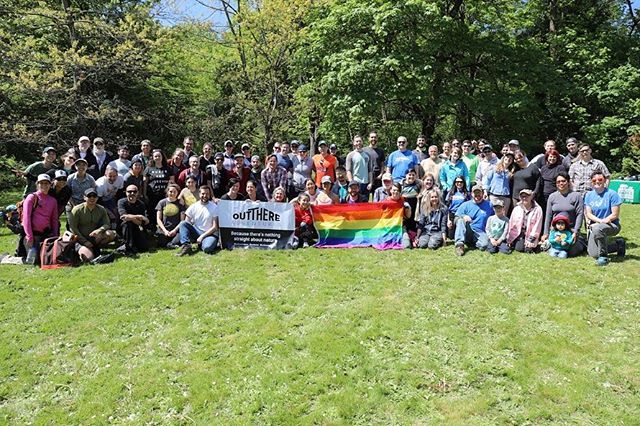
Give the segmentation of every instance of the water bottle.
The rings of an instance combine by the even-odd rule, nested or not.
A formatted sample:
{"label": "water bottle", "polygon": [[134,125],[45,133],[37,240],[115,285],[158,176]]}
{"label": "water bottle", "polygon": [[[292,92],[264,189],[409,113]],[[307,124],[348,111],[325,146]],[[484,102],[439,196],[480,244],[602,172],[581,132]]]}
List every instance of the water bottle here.
{"label": "water bottle", "polygon": [[37,247],[33,246],[35,247],[30,248],[27,255],[26,262],[27,264],[34,265],[36,262],[37,257],[38,253]]}

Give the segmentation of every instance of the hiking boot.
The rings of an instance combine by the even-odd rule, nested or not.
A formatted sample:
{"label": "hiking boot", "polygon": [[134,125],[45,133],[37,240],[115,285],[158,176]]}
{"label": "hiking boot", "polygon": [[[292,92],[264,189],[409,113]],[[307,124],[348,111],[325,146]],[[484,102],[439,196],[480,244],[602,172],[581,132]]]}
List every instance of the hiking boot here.
{"label": "hiking boot", "polygon": [[176,253],[176,256],[180,256],[179,257],[191,254],[192,248],[191,249],[191,244],[185,244],[183,245],[182,245],[178,253]]}
{"label": "hiking boot", "polygon": [[456,256],[463,256],[465,252],[464,250],[464,246],[462,245],[457,245],[455,248],[455,252]]}
{"label": "hiking boot", "polygon": [[616,240],[617,252],[617,256],[620,257],[624,257],[626,254],[626,241],[622,238],[617,238]]}
{"label": "hiking boot", "polygon": [[602,256],[597,258],[595,263],[596,263],[597,266],[605,266],[609,263],[609,259],[606,257],[605,257]]}

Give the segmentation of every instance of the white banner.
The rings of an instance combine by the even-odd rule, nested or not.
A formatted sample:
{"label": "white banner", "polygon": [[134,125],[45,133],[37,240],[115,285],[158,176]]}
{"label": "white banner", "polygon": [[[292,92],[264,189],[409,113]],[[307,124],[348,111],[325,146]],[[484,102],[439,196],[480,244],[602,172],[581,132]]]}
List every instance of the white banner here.
{"label": "white banner", "polygon": [[219,223],[222,246],[229,249],[238,248],[281,249],[290,248],[293,242],[295,226],[295,213],[293,205],[286,203],[275,203],[220,200],[218,205]]}

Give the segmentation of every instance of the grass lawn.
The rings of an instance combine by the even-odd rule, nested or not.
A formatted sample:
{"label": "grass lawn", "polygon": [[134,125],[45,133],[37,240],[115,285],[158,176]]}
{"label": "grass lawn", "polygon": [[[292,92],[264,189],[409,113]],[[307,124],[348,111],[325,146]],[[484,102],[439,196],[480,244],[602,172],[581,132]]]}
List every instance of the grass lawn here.
{"label": "grass lawn", "polygon": [[[629,247],[627,258],[599,269],[589,257],[561,260],[542,255],[494,255],[473,251],[455,258],[452,245],[439,252],[311,249],[279,252],[238,251],[176,259],[170,250],[104,265],[44,271],[25,266],[0,267],[0,423],[77,424],[178,424],[185,423],[208,424],[487,424],[638,424],[640,417],[640,206],[625,205],[622,210],[623,232]],[[14,251],[15,237],[0,227],[0,251]]]}

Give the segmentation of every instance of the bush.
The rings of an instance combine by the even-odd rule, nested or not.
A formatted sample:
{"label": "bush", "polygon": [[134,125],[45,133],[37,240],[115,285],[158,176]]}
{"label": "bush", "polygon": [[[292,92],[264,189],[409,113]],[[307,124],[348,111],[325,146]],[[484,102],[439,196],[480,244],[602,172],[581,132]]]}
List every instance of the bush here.
{"label": "bush", "polygon": [[17,175],[12,171],[16,169],[23,170],[27,167],[25,164],[11,157],[0,157],[0,191],[14,190],[24,186],[25,182],[23,178]]}

